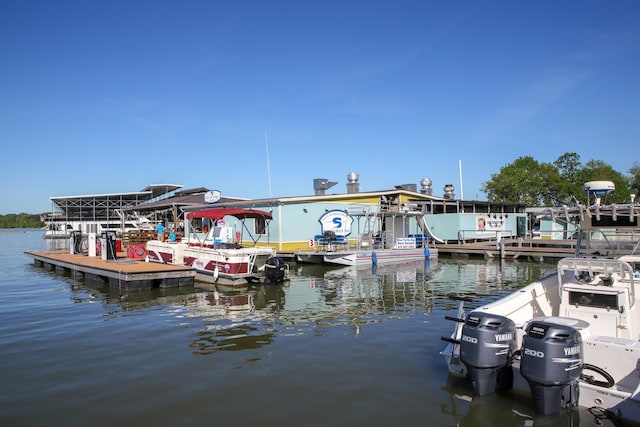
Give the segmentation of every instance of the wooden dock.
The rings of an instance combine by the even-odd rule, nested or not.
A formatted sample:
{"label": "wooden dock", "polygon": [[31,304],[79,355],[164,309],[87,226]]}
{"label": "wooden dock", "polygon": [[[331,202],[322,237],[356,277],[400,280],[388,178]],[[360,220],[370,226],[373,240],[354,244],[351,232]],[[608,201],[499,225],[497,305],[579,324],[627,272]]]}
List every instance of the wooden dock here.
{"label": "wooden dock", "polygon": [[48,270],[54,269],[67,271],[73,274],[81,274],[87,279],[102,282],[116,288],[124,290],[146,290],[154,288],[164,288],[188,286],[194,286],[196,270],[192,268],[182,266],[148,262],[127,258],[125,253],[118,253],[116,259],[104,260],[100,257],[91,257],[79,254],[70,254],[69,250],[65,251],[25,252],[28,256],[34,259],[36,264]]}
{"label": "wooden dock", "polygon": [[538,261],[552,261],[572,256],[575,252],[574,241],[533,241],[517,242],[506,240],[503,245],[498,245],[496,242],[486,243],[437,244],[439,255],[447,254],[453,257],[465,257],[469,256],[482,257],[486,259],[498,258],[499,259],[522,259],[526,258]]}

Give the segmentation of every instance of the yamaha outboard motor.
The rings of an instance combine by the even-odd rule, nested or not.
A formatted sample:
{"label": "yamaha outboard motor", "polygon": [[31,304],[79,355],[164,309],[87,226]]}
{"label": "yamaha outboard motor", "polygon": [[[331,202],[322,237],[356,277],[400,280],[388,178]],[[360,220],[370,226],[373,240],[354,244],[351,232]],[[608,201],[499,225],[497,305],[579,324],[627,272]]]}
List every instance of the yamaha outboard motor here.
{"label": "yamaha outboard motor", "polygon": [[460,356],[462,361],[466,366],[475,394],[480,395],[490,394],[496,391],[511,388],[513,384],[512,368],[510,364],[510,358],[516,349],[516,329],[515,324],[511,319],[491,313],[471,312],[467,317],[463,326],[460,347]]}
{"label": "yamaha outboard motor", "polygon": [[265,276],[268,281],[272,283],[277,283],[281,282],[285,279],[286,273],[286,264],[284,260],[280,257],[271,257],[266,261],[265,266]]}
{"label": "yamaha outboard motor", "polygon": [[579,390],[578,381],[583,366],[583,348],[581,335],[579,331],[569,326],[550,322],[542,320],[538,321],[533,320],[526,328],[526,334],[523,339],[522,357],[520,369],[523,377],[528,381],[537,411],[545,415],[557,413],[563,408],[569,408],[578,405]]}

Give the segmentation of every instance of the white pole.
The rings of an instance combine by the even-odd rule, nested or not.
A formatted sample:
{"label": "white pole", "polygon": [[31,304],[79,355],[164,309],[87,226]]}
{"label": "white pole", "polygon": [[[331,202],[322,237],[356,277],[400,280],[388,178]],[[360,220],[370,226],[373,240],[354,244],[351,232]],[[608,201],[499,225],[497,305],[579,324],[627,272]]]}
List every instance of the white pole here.
{"label": "white pole", "polygon": [[268,182],[269,198],[273,197],[272,196],[271,180],[270,171],[270,167],[269,152],[267,136],[267,132],[265,129],[265,140],[266,152],[267,166]]}
{"label": "white pole", "polygon": [[460,159],[459,161],[459,170],[460,188],[460,199],[463,200],[464,200],[463,184],[462,171],[462,163]]}

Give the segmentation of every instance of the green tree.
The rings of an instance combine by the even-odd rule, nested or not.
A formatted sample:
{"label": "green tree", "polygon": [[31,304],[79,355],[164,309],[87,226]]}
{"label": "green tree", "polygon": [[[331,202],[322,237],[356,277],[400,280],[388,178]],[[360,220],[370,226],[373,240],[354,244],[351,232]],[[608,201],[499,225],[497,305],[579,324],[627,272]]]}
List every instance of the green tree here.
{"label": "green tree", "polygon": [[516,203],[524,204],[530,206],[560,206],[564,204],[574,204],[576,200],[582,203],[588,203],[587,194],[583,189],[584,183],[591,181],[612,181],[615,186],[615,191],[605,197],[602,203],[629,203],[631,193],[640,190],[640,166],[636,163],[630,171],[632,178],[626,177],[601,160],[591,160],[582,165],[578,154],[571,152],[562,155],[551,164],[547,163],[540,163],[530,156],[520,157],[512,163],[502,167],[499,173],[492,175],[490,180],[484,183],[481,190],[486,193],[489,201]]}
{"label": "green tree", "polygon": [[640,165],[638,162],[634,162],[633,166],[629,170],[630,175],[631,175],[629,184],[632,192],[637,196],[640,195]]}
{"label": "green tree", "polygon": [[[615,191],[608,195],[603,199],[603,203],[629,203],[632,191],[629,183],[629,179],[606,163],[600,160],[590,160],[583,166],[578,175],[578,178],[582,184],[591,181],[610,181],[614,183],[615,187]],[[587,194],[583,192],[581,196],[578,197],[581,201],[586,203]]]}
{"label": "green tree", "polygon": [[574,202],[572,196],[578,195],[582,193],[582,188],[583,184],[580,177],[582,166],[580,162],[580,156],[576,153],[572,152],[561,155],[553,164],[557,169],[562,180],[562,181],[559,185],[557,199],[565,204],[573,204]]}
{"label": "green tree", "polygon": [[540,206],[552,204],[556,202],[558,187],[562,184],[562,180],[556,168],[548,163],[539,163],[529,155],[517,159],[512,163],[502,167],[499,173],[491,175],[491,180],[483,184],[482,191],[487,194],[488,200],[510,203],[518,203],[533,206]]}

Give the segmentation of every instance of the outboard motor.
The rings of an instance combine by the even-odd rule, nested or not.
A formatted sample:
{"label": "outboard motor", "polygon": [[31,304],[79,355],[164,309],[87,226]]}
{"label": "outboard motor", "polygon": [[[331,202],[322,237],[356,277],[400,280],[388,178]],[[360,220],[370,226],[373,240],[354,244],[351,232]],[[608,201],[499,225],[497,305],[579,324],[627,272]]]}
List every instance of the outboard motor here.
{"label": "outboard motor", "polygon": [[533,320],[526,328],[526,334],[523,339],[522,356],[520,370],[523,377],[528,381],[537,412],[547,415],[557,413],[563,408],[569,408],[578,405],[579,390],[578,380],[582,370],[583,360],[583,347],[581,333],[576,329],[571,327],[542,320],[538,321]]}
{"label": "outboard motor", "polygon": [[265,267],[265,276],[268,281],[272,283],[277,283],[281,282],[285,279],[286,275],[286,271],[287,267],[285,261],[280,257],[272,257],[266,260]]}
{"label": "outboard motor", "polygon": [[463,326],[460,347],[460,354],[461,360],[466,366],[475,394],[480,395],[490,394],[496,391],[512,388],[513,382],[512,368],[510,364],[510,358],[516,349],[516,326],[512,320],[502,316],[490,313],[471,312],[467,317]]}

